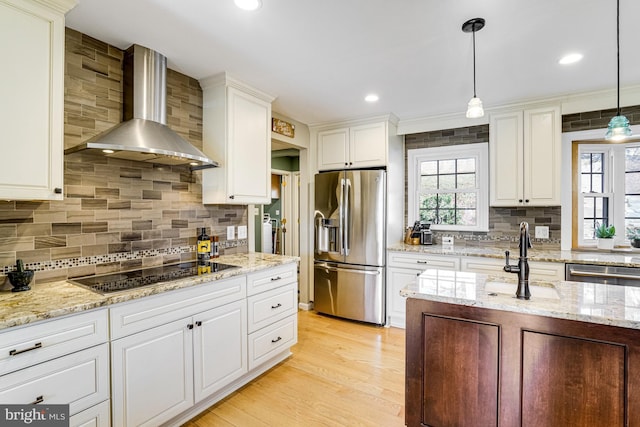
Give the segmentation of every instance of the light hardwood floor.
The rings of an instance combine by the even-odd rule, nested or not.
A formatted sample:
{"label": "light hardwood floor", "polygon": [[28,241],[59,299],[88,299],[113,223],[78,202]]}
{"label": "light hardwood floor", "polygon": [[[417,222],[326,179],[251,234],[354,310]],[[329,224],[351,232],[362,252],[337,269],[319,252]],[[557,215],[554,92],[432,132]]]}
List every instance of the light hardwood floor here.
{"label": "light hardwood floor", "polygon": [[246,386],[226,398],[187,423],[186,427],[234,426],[239,427],[270,426],[284,427],[295,426],[366,426],[387,427],[404,426],[404,389],[405,337],[404,330],[393,328],[382,328],[323,316],[313,312],[299,311],[299,341],[292,349],[292,356]]}

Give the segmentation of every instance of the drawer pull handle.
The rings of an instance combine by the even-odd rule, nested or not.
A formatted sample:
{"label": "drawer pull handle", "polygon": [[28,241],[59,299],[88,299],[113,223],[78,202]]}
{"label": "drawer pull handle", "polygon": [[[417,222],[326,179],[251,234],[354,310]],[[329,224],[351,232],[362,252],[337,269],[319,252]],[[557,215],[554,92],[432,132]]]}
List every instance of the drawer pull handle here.
{"label": "drawer pull handle", "polygon": [[44,401],[43,396],[38,396],[35,401],[31,402],[31,405],[33,405],[41,403]]}
{"label": "drawer pull handle", "polygon": [[279,276],[275,277],[273,277],[272,276],[271,281],[275,281],[283,279]]}
{"label": "drawer pull handle", "polygon": [[15,349],[10,351],[9,354],[11,356],[19,355],[19,354],[34,350],[42,347],[42,343],[40,342],[38,342],[32,347],[22,350],[15,350]]}
{"label": "drawer pull handle", "polygon": [[283,304],[279,303],[275,305],[272,305],[271,307],[272,309],[276,309],[282,306],[282,305]]}
{"label": "drawer pull handle", "polygon": [[278,342],[278,341],[282,340],[282,337],[278,336],[276,339],[272,339],[271,342],[274,343]]}
{"label": "drawer pull handle", "polygon": [[198,327],[202,326],[202,321],[196,321],[195,325],[196,323],[196,327],[197,325]]}
{"label": "drawer pull handle", "polygon": [[429,262],[425,261],[417,260],[416,262],[419,264],[426,264]]}

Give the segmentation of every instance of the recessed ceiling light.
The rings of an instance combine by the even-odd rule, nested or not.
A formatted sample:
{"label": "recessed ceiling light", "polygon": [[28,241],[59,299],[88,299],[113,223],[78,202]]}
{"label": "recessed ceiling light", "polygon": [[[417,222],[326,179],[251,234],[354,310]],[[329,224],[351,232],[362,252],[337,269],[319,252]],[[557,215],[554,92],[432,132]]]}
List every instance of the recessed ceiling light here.
{"label": "recessed ceiling light", "polygon": [[240,9],[251,11],[259,9],[262,5],[262,1],[260,0],[234,0],[237,7],[242,8]]}
{"label": "recessed ceiling light", "polygon": [[200,165],[196,162],[190,162],[189,164],[192,166],[197,166]]}
{"label": "recessed ceiling light", "polygon": [[376,102],[379,100],[379,96],[375,94],[369,94],[364,98],[366,102],[367,102],[371,103]]}
{"label": "recessed ceiling light", "polygon": [[102,149],[103,153],[107,154],[111,154],[115,152],[114,151],[109,149],[103,149],[103,151]]}
{"label": "recessed ceiling light", "polygon": [[565,65],[575,63],[579,61],[583,58],[583,55],[579,53],[573,53],[566,55],[559,60],[559,64]]}

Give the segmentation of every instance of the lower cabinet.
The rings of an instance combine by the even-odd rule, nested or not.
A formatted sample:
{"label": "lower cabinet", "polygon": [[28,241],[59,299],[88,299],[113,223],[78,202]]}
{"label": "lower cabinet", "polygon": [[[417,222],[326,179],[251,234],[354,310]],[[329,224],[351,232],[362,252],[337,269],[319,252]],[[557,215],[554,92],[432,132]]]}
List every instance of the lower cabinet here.
{"label": "lower cabinet", "polygon": [[622,427],[640,424],[640,330],[450,304],[410,298],[407,303],[406,360],[406,412],[405,421],[407,426],[556,426],[571,427],[594,426]]}
{"label": "lower cabinet", "polygon": [[105,401],[70,417],[69,427],[109,427],[112,425],[110,419],[110,411],[111,413],[110,401]]}
{"label": "lower cabinet", "polygon": [[246,302],[244,299],[113,341],[112,352],[113,422],[119,426],[155,426],[167,421],[189,409],[196,403],[238,378],[247,372],[246,317]]}

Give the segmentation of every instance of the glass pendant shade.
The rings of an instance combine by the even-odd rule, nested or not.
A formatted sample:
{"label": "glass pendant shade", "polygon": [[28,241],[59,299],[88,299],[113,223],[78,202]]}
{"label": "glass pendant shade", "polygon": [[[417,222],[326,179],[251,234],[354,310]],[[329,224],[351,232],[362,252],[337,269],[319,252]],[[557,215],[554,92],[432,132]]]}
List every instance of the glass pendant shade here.
{"label": "glass pendant shade", "polygon": [[484,111],[482,102],[478,97],[474,97],[469,100],[466,115],[467,118],[478,118],[484,116]]}
{"label": "glass pendant shade", "polygon": [[605,139],[611,141],[620,141],[632,136],[632,132],[630,128],[630,124],[628,119],[622,115],[617,115],[612,118],[609,123],[607,131],[605,135]]}

